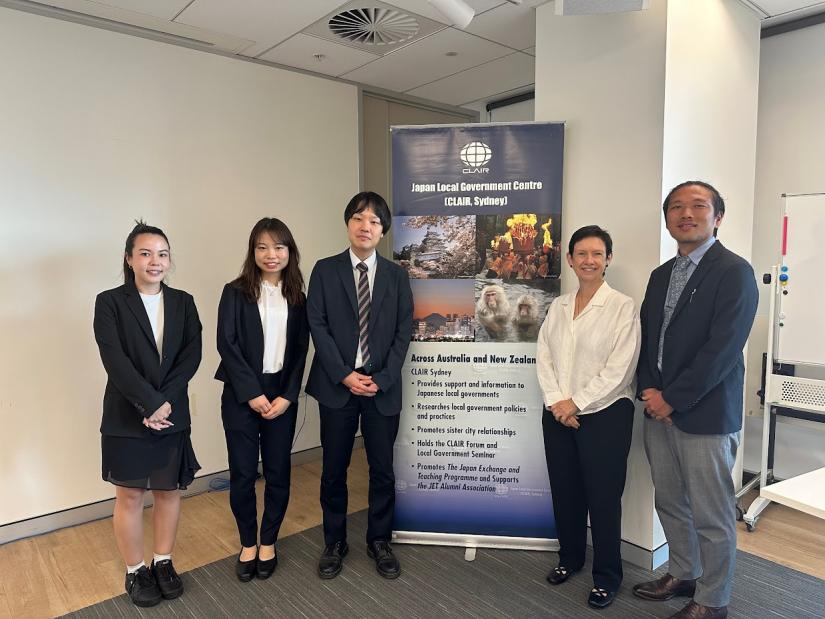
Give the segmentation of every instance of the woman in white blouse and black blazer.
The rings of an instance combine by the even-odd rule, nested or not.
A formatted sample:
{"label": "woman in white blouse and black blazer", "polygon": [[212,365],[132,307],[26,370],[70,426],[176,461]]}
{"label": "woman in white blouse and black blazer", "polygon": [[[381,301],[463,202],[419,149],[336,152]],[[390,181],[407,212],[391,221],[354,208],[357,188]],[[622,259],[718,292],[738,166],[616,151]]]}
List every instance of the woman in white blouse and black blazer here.
{"label": "woman in white blouse and black blazer", "polygon": [[622,580],[621,549],[621,500],[625,483],[627,459],[631,442],[633,419],[634,376],[640,348],[640,323],[633,299],[610,288],[603,278],[612,257],[612,240],[608,233],[597,226],[588,226],[575,231],[569,242],[567,261],[578,278],[578,290],[557,298],[552,304],[539,333],[537,345],[537,371],[544,402],[543,425],[545,449],[560,548],[558,565],[546,577],[551,584],[560,584],[582,567],[585,559],[588,512],[590,519],[594,551],[593,572],[594,586],[587,601],[592,607],[603,608],[612,602]]}
{"label": "woman in white blouse and black blazer", "polygon": [[[222,419],[227,443],[230,477],[230,504],[239,530],[241,549],[236,565],[236,576],[244,583],[256,576],[261,579],[269,578],[277,565],[275,542],[288,505],[290,486],[291,452],[295,431],[299,396],[308,348],[309,334],[298,249],[289,228],[279,219],[265,218],[257,222],[250,233],[247,254],[239,277],[225,286],[218,309],[217,348],[222,360],[214,377],[225,383],[222,398]],[[260,549],[255,488],[259,451],[265,480],[264,511],[260,528]]]}
{"label": "woman in white blouse and black blazer", "polygon": [[[192,482],[199,467],[190,438],[190,415],[187,388],[201,361],[201,325],[192,295],[167,286],[163,281],[171,266],[169,240],[161,229],[138,222],[126,239],[123,263],[124,285],[101,293],[96,298],[94,317],[94,335],[107,376],[101,426],[102,478],[117,487],[113,519],[116,542],[127,568],[125,587],[134,605],[148,607],[183,594],[183,584],[171,561],[181,508],[180,489],[184,489]],[[144,563],[143,518],[144,495],[147,490],[153,493],[154,558],[149,569]]]}

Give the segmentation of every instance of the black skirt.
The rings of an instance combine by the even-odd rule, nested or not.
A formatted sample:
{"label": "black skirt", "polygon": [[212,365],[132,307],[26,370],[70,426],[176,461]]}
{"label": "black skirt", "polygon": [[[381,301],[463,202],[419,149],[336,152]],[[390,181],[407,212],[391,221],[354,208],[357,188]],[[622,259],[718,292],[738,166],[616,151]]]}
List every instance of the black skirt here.
{"label": "black skirt", "polygon": [[139,438],[102,435],[101,441],[102,453],[102,479],[119,486],[149,490],[174,490],[187,488],[200,468],[191,443],[190,430],[186,430],[163,435],[152,435],[146,438]]}

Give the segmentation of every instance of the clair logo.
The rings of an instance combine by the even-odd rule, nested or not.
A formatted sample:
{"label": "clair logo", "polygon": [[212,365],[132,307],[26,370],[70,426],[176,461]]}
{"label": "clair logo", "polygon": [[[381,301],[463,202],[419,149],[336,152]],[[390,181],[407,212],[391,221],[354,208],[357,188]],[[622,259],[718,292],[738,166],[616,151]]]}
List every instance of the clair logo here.
{"label": "clair logo", "polygon": [[466,167],[461,170],[465,174],[489,173],[489,169],[484,166],[492,159],[492,151],[488,145],[482,142],[476,141],[467,144],[461,148],[459,155],[461,161]]}

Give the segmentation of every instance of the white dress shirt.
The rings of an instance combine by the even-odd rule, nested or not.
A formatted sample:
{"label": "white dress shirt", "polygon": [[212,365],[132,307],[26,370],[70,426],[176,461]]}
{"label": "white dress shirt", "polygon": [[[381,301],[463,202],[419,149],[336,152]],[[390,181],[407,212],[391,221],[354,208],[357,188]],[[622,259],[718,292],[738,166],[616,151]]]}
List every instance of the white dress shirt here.
{"label": "white dress shirt", "polygon": [[147,313],[160,358],[162,356],[163,337],[164,323],[164,312],[163,293],[162,290],[157,294],[152,295],[140,293],[139,294]]}
{"label": "white dress shirt", "polygon": [[282,293],[281,284],[275,285],[262,280],[258,306],[261,319],[264,337],[263,374],[273,374],[279,372],[283,366],[286,344],[286,336],[288,313],[288,305]]}
{"label": "white dress shirt", "polygon": [[537,374],[545,406],[549,407],[562,400],[572,399],[582,415],[600,411],[622,398],[635,399],[635,373],[641,345],[640,321],[632,299],[613,289],[604,281],[588,304],[574,320],[576,292],[560,296],[551,305],[538,336],[537,347]]}
{"label": "white dress shirt", "polygon": [[[367,273],[369,289],[371,299],[377,262],[376,252],[373,252],[364,262],[368,269]],[[356,298],[361,274],[356,265],[362,262],[354,253],[351,248],[349,252],[352,264],[353,275],[355,284]],[[357,346],[356,357],[353,368],[361,368],[363,365],[363,358],[359,340],[359,345]]]}

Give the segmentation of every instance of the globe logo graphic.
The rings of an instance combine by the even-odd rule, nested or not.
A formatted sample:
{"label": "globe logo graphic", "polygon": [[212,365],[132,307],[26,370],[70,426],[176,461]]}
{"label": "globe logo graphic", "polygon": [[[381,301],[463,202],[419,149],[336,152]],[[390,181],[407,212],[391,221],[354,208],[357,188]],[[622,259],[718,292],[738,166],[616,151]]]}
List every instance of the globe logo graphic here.
{"label": "globe logo graphic", "polygon": [[479,167],[488,163],[492,156],[492,152],[489,146],[482,142],[477,141],[466,144],[460,151],[460,158],[463,163],[470,167]]}

